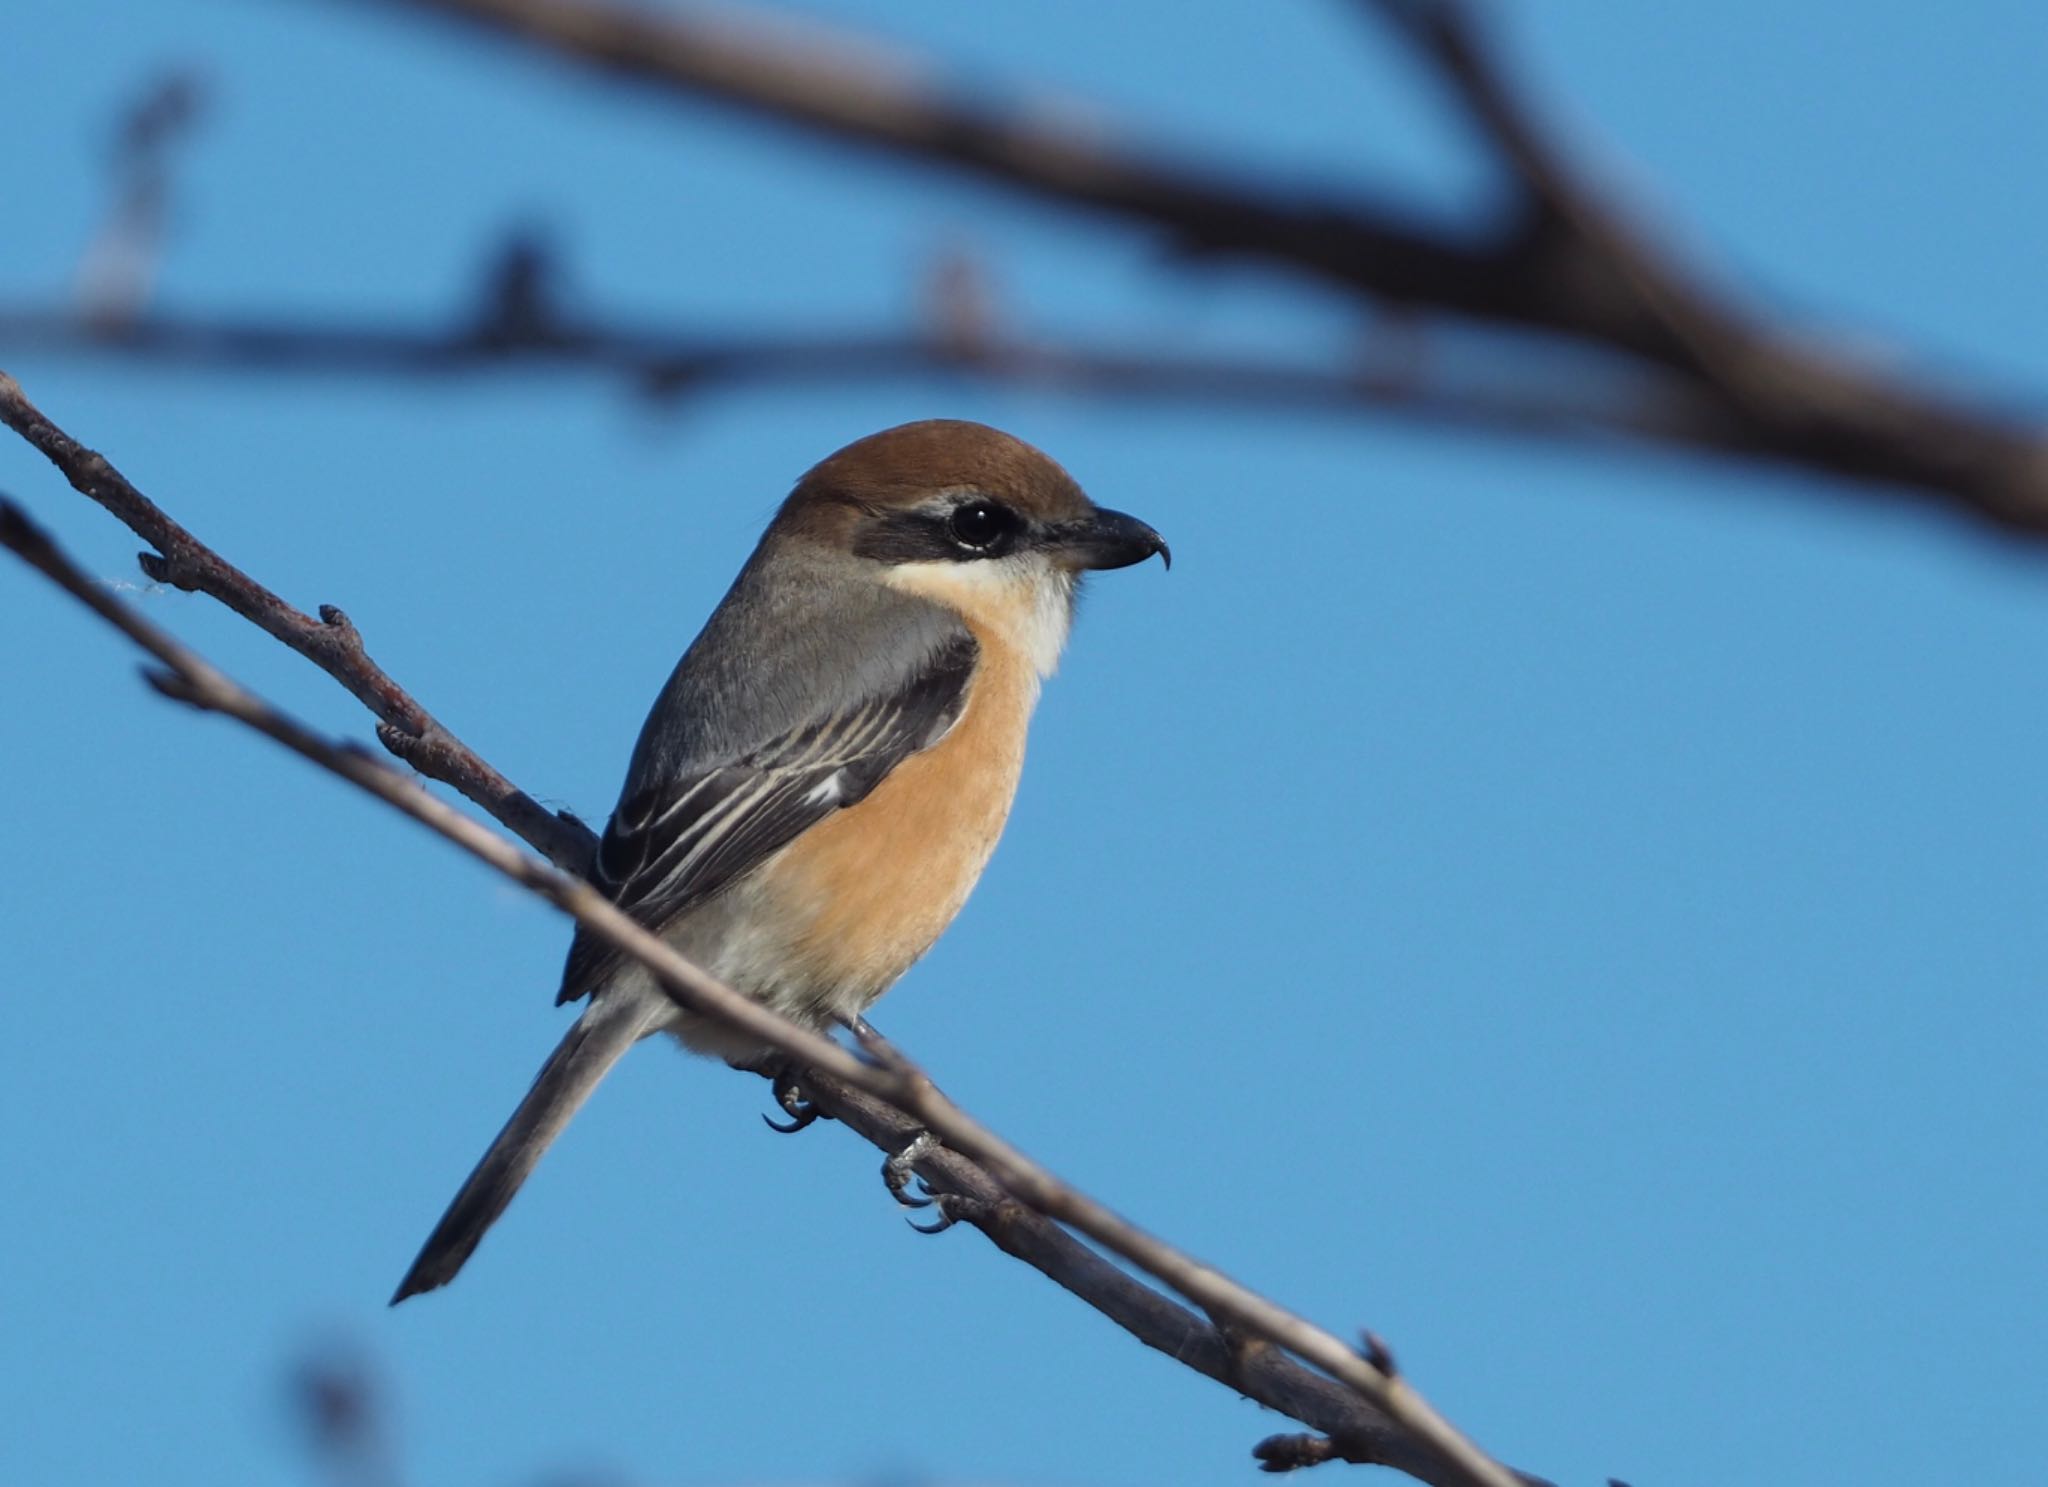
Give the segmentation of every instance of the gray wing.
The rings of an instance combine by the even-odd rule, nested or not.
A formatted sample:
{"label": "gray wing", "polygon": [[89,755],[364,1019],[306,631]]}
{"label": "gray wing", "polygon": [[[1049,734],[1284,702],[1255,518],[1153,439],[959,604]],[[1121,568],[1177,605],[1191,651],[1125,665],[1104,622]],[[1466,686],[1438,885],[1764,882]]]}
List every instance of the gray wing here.
{"label": "gray wing", "polygon": [[[923,663],[891,687],[848,699],[823,717],[779,733],[732,759],[683,768],[640,788],[629,787],[607,826],[593,866],[592,881],[638,923],[657,929],[734,881],[821,819],[866,797],[901,760],[935,743],[959,717],[979,649],[964,629],[934,649]],[[620,963],[617,953],[579,928],[567,959],[557,1004],[583,997],[607,979]]]}

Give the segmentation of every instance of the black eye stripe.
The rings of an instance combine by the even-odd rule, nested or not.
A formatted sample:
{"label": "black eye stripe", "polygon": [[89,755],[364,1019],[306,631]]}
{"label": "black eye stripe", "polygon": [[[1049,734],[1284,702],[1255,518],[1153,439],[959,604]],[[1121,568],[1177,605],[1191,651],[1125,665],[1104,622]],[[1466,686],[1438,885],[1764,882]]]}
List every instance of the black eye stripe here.
{"label": "black eye stripe", "polygon": [[853,551],[859,556],[890,564],[924,561],[968,561],[1003,557],[1016,550],[1026,535],[1026,522],[1008,506],[984,497],[968,495],[947,508],[874,512],[855,529]]}

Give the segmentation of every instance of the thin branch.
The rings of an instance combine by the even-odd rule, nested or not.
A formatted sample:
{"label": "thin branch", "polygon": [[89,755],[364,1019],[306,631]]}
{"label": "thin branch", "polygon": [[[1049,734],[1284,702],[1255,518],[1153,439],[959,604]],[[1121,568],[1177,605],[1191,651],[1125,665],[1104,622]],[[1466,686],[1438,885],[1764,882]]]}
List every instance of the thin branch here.
{"label": "thin branch", "polygon": [[1378,14],[1408,45],[1424,69],[1436,75],[1510,178],[1512,209],[1528,242],[1544,242],[1546,254],[1582,258],[1589,275],[1607,279],[1633,296],[1668,335],[1671,355],[1689,372],[1718,382],[1718,369],[1702,340],[1722,346],[1735,339],[1750,339],[1750,329],[1734,325],[1732,310],[1714,303],[1702,286],[1690,282],[1648,234],[1623,217],[1544,126],[1462,0],[1358,0],[1363,9]]}
{"label": "thin branch", "polygon": [[159,309],[116,323],[95,322],[68,310],[0,309],[0,348],[26,355],[102,356],[196,371],[424,380],[549,375],[604,379],[658,402],[756,386],[869,385],[879,379],[960,378],[1088,397],[1309,415],[1389,417],[1487,435],[1563,442],[1597,440],[1706,456],[1775,461],[1754,427],[1673,377],[1652,373],[1628,383],[1583,371],[1562,377],[1546,365],[1522,375],[1451,378],[1440,356],[1430,368],[1394,337],[1361,337],[1357,366],[1345,368],[1305,360],[1158,352],[1102,343],[1024,339],[991,330],[971,340],[920,330],[736,336],[651,325],[651,317],[570,318],[555,310],[518,324],[378,322],[364,313],[331,323],[276,316],[188,316]]}
{"label": "thin branch", "polygon": [[971,340],[913,330],[792,335],[722,335],[702,330],[650,328],[651,318],[567,319],[557,315],[523,328],[378,322],[367,314],[327,323],[273,316],[187,316],[159,309],[113,325],[86,320],[68,311],[0,308],[0,347],[19,355],[99,355],[196,371],[416,379],[548,374],[611,380],[638,394],[663,400],[756,385],[869,384],[879,378],[957,377],[1084,396],[1305,414],[1380,415],[1474,431],[1553,440],[1608,438],[1740,456],[1740,431],[1677,386],[1600,387],[1590,378],[1529,377],[1520,387],[1497,375],[1456,384],[1437,368],[1426,378],[1405,349],[1362,338],[1355,366],[1301,359],[1163,352],[1104,343],[1026,339],[990,331]]}
{"label": "thin branch", "polygon": [[382,722],[377,736],[393,752],[422,773],[451,785],[559,864],[577,869],[587,861],[593,840],[587,829],[542,807],[467,748],[369,657],[359,632],[338,607],[322,605],[317,619],[300,611],[232,565],[138,491],[103,456],[72,439],[34,407],[13,377],[0,371],[0,420],[48,458],[78,491],[100,504],[157,550],[137,555],[144,572],[155,581],[210,595],[334,677]]}
{"label": "thin branch", "polygon": [[[1132,1277],[1046,1217],[1012,1198],[988,1169],[943,1146],[919,1156],[915,1164],[921,1183],[939,1197],[946,1218],[976,1228],[1001,1250],[1038,1271],[1147,1346],[1270,1409],[1311,1426],[1326,1445],[1322,1459],[1389,1467],[1428,1483],[1442,1480],[1441,1464],[1350,1389],[1300,1364],[1279,1349],[1236,1336]],[[804,1093],[814,1104],[882,1151],[893,1155],[908,1150],[924,1129],[917,1119],[856,1089],[815,1073],[804,1078]],[[1517,1472],[1522,1487],[1551,1487],[1544,1478]]]}
{"label": "thin branch", "polygon": [[1913,407],[1908,389],[1875,377],[1868,369],[1840,363],[1773,329],[1763,317],[1727,298],[1609,195],[1546,124],[1539,110],[1513,77],[1499,45],[1481,26],[1470,0],[1357,0],[1391,26],[1424,70],[1434,75],[1506,172],[1528,236],[1550,242],[1549,253],[1580,262],[1579,273],[1623,287],[1664,330],[1680,364],[1754,422],[1798,443],[1831,433],[1884,444],[1888,420],[1950,410]]}
{"label": "thin branch", "polygon": [[[875,1038],[861,1057],[724,986],[627,916],[590,885],[528,855],[359,747],[327,739],[234,682],[80,570],[10,502],[0,502],[0,540],[161,663],[144,677],[168,697],[238,720],[385,802],[568,913],[600,940],[644,965],[673,1001],[792,1059],[820,1091],[840,1095],[835,1112],[894,1155],[924,1131],[938,1136],[948,1150],[920,1150],[916,1170],[964,1205],[958,1215],[1066,1285],[1065,1270],[1078,1276],[1072,1289],[1155,1347],[1167,1347],[1162,1330],[1178,1332],[1171,1355],[1181,1357],[1194,1329],[1227,1349],[1202,1371],[1347,1443],[1347,1447],[1439,1487],[1510,1487],[1523,1479],[1486,1457],[1417,1394],[1405,1377],[1388,1373],[1335,1337],[1131,1224],[1036,1163],[949,1101],[915,1065]],[[1057,1223],[1069,1226],[1190,1300],[1220,1325],[1204,1329],[1156,1293],[1116,1290],[1114,1269],[1059,1232]],[[13,380],[0,373],[0,407],[25,408],[30,441],[62,467],[81,448],[32,409]],[[163,524],[170,521],[96,454],[90,457],[98,485],[117,484],[127,497],[108,508]],[[1258,1339],[1329,1376],[1326,1380],[1282,1357],[1228,1351],[1225,1333]],[[212,555],[187,535],[187,560]],[[851,1090],[891,1108],[880,1111],[849,1098]],[[1349,1409],[1332,1411],[1331,1390],[1348,1397]],[[1029,1210],[1043,1216],[1035,1227],[1020,1220]]]}
{"label": "thin branch", "polygon": [[771,38],[746,34],[727,21],[606,0],[379,0],[468,24],[546,54],[672,96],[709,101],[835,141],[958,170],[1037,199],[1159,229],[1180,250],[1250,259],[1295,271],[1357,296],[1540,333],[1545,338],[1622,354],[1643,369],[1686,379],[1714,444],[1914,495],[2033,539],[2048,537],[2048,431],[1831,352],[1736,305],[1625,221],[1530,117],[1463,8],[1449,0],[1380,0],[1417,52],[1449,82],[1522,189],[1479,231],[1461,234],[1421,225],[1410,213],[1352,192],[1277,189],[986,99],[989,90],[930,84],[928,70],[883,66],[823,39],[793,46],[786,25]]}

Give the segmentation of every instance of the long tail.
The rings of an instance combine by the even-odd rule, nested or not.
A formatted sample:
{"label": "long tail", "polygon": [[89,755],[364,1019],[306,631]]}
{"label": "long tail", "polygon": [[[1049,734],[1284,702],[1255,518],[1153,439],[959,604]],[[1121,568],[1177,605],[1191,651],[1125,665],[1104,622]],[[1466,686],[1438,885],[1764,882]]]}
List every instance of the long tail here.
{"label": "long tail", "polygon": [[653,1025],[646,998],[620,992],[596,997],[543,1065],[530,1089],[457,1194],[391,1298],[391,1305],[449,1283],[467,1261],[490,1226],[500,1217],[538,1161],[616,1061]]}

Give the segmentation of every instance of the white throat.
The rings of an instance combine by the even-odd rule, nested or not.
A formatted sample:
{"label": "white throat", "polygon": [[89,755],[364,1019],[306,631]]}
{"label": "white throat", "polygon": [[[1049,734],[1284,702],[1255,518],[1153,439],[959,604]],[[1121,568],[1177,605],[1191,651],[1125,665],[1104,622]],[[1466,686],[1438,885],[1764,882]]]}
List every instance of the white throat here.
{"label": "white throat", "polygon": [[1024,655],[1041,678],[1054,671],[1070,630],[1074,604],[1075,576],[1038,553],[1028,553],[1005,558],[974,561],[922,561],[896,564],[884,570],[884,582],[897,589],[939,602],[959,613],[973,628],[989,631]]}

